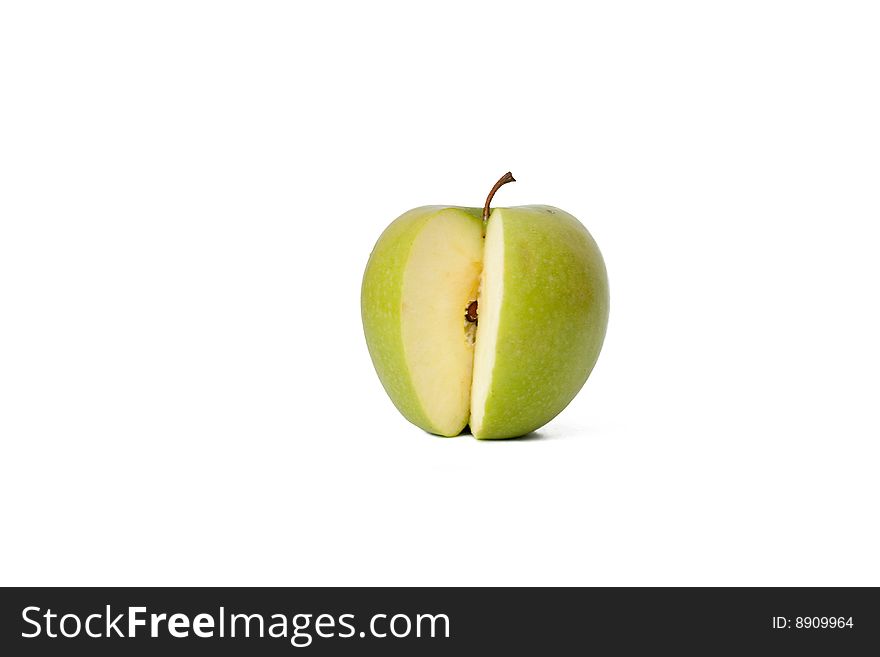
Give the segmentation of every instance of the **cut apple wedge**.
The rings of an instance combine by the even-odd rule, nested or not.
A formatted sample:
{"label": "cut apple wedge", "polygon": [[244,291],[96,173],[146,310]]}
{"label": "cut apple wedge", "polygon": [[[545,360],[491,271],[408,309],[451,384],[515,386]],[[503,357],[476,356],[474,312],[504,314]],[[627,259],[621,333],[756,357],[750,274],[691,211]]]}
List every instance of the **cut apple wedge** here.
{"label": "cut apple wedge", "polygon": [[609,308],[607,278],[601,254],[589,233],[574,217],[549,205],[488,209],[499,180],[483,209],[432,205],[407,212],[392,223],[381,236],[369,260],[362,285],[362,315],[367,343],[377,373],[392,401],[407,419],[429,432],[445,436],[459,435],[468,424],[476,438],[505,438],[523,435],[543,426],[565,408],[583,386],[598,357],[604,337]]}
{"label": "cut apple wedge", "polygon": [[365,273],[362,290],[362,315],[369,349],[378,374],[390,397],[402,414],[415,424],[432,433],[447,436],[458,435],[468,423],[475,326],[465,318],[467,306],[477,299],[483,252],[482,222],[478,212],[459,208],[428,206],[407,212],[390,225],[376,245]]}

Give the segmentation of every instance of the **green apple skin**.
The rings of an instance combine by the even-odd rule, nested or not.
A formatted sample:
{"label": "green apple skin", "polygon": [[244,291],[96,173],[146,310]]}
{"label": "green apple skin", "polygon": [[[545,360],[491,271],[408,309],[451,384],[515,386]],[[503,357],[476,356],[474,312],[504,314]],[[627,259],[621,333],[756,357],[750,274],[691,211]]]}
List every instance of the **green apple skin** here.
{"label": "green apple skin", "polygon": [[[488,221],[501,220],[503,228],[503,292],[494,344],[494,356],[480,426],[470,428],[477,439],[497,439],[519,437],[540,428],[561,412],[579,392],[594,367],[604,339],[609,313],[609,292],[605,264],[596,243],[583,225],[574,216],[554,207],[537,205],[493,209]],[[468,422],[466,416],[455,426],[440,427],[430,421],[417,394],[407,360],[402,331],[404,276],[413,244],[426,224],[443,212],[455,212],[482,227],[482,209],[451,206],[425,206],[404,213],[382,233],[369,259],[362,283],[362,317],[368,349],[381,382],[396,408],[412,423],[431,433],[447,436],[458,435]],[[478,343],[482,325],[477,326]]]}
{"label": "green apple skin", "polygon": [[441,212],[448,211],[459,213],[482,228],[481,210],[451,206],[424,206],[407,211],[390,224],[379,238],[369,258],[362,281],[361,300],[362,321],[368,349],[378,376],[388,395],[401,414],[414,424],[430,433],[447,436],[458,435],[466,425],[467,417],[456,430],[442,430],[431,422],[424,410],[415,389],[406,359],[402,330],[402,301],[404,286],[404,275],[413,243],[426,223]]}
{"label": "green apple skin", "polygon": [[504,229],[504,284],[492,378],[480,430],[473,435],[478,438],[509,438],[527,434],[546,424],[563,410],[581,389],[596,363],[605,335],[609,312],[609,288],[604,260],[595,241],[585,227],[572,215],[551,206],[535,205],[494,209],[490,221],[501,215]]}

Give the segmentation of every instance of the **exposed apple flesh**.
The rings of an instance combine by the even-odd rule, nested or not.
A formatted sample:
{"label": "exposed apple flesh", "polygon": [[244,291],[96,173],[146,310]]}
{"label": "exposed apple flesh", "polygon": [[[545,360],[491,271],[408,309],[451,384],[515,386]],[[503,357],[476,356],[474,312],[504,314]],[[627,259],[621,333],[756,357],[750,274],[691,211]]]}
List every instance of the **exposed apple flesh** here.
{"label": "exposed apple flesh", "polygon": [[498,334],[504,288],[504,232],[503,221],[496,210],[487,222],[484,243],[483,266],[480,282],[480,294],[478,300],[478,321],[471,391],[469,423],[473,434],[477,436],[476,431],[482,431],[486,403],[492,384],[498,344]]}

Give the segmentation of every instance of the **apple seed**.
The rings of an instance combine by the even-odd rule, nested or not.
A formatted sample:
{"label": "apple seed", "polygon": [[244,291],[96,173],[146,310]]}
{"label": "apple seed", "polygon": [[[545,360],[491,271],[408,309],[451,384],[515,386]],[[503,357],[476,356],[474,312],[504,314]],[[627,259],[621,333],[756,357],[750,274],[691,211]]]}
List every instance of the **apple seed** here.
{"label": "apple seed", "polygon": [[469,322],[473,323],[477,323],[478,319],[477,311],[478,305],[477,301],[475,300],[468,305],[466,310],[465,319]]}

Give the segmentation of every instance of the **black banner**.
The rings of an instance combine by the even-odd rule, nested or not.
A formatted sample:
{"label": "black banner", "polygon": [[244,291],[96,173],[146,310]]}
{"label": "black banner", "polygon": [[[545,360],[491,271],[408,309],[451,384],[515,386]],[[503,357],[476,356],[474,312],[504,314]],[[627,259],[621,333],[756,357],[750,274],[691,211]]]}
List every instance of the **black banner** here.
{"label": "black banner", "polygon": [[214,654],[280,655],[301,653],[317,655],[365,654],[444,655],[465,649],[517,654],[601,649],[633,654],[649,645],[666,654],[710,654],[735,649],[753,653],[849,655],[880,647],[880,599],[876,588],[674,588],[670,589],[490,588],[10,588],[2,590],[0,655],[88,654],[93,655],[147,654],[188,655],[204,651]]}

